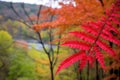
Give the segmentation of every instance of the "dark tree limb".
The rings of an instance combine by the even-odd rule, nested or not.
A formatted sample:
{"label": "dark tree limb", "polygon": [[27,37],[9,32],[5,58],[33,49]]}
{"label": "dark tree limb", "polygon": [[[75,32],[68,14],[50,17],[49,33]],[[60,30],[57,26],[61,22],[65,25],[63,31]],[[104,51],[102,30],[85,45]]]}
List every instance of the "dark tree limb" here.
{"label": "dark tree limb", "polygon": [[102,7],[104,7],[104,3],[103,0],[99,0],[99,2],[100,2]]}
{"label": "dark tree limb", "polygon": [[40,4],[39,9],[37,13],[37,19],[36,24],[39,24],[39,20],[42,7],[42,4],[41,6]]}
{"label": "dark tree limb", "polygon": [[[58,60],[58,57],[60,49],[60,42],[61,44],[60,40],[57,44],[57,48],[56,57],[53,64],[55,66]],[[62,35],[60,34],[58,38],[61,39]]]}
{"label": "dark tree limb", "polygon": [[26,10],[25,7],[24,2],[23,4],[22,2],[21,7],[23,10],[25,14],[30,21],[32,25],[34,24]]}

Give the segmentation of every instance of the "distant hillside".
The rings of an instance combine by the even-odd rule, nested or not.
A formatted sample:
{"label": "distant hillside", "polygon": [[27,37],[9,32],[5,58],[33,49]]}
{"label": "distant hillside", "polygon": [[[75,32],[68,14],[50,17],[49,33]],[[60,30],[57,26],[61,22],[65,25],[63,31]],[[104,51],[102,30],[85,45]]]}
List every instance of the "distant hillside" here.
{"label": "distant hillside", "polygon": [[[13,12],[11,7],[10,2],[8,2],[0,1],[0,15],[4,16],[4,18],[11,18],[9,17],[16,18],[17,17],[14,12]],[[36,14],[37,14],[37,12],[39,8],[39,6],[34,4],[26,4],[25,2],[24,7],[25,5],[25,9],[29,15]],[[19,14],[22,18],[26,18],[26,16],[21,6],[22,3],[13,3],[13,5],[15,9]],[[43,9],[47,7],[45,7],[45,6],[41,8]]]}
{"label": "distant hillside", "polygon": [[[35,33],[29,30],[28,29],[26,26],[20,23],[15,19],[18,19],[19,18],[13,11],[11,7],[11,3],[10,2],[6,2],[0,1],[0,30],[4,30],[10,33],[14,39],[29,39],[28,35],[33,36],[31,35],[35,36]],[[24,4],[25,9],[26,11],[30,16],[34,14],[35,15],[37,15],[37,12],[39,8],[39,6],[34,4]],[[24,12],[24,11],[21,6],[22,3],[13,3],[14,8],[17,12],[22,18],[23,19],[27,19],[27,17]],[[48,7],[42,6],[42,9],[44,9]]]}

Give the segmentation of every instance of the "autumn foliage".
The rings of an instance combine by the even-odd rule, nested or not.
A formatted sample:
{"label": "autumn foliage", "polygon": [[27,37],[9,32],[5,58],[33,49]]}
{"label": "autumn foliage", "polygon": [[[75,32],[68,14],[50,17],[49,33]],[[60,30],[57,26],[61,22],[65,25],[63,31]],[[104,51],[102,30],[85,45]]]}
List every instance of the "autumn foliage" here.
{"label": "autumn foliage", "polygon": [[[118,31],[117,27],[116,29],[116,25],[120,25],[120,0],[117,0],[108,11],[108,8],[106,11],[106,15],[104,16],[100,19],[95,22],[96,21],[90,21],[83,24],[79,27],[83,30],[81,31],[73,31],[69,33],[71,35],[76,37],[80,39],[81,40],[73,40],[67,41],[60,45],[65,46],[67,46],[71,48],[77,49],[80,51],[76,53],[75,53],[63,61],[58,68],[56,72],[56,74],[63,69],[68,67],[74,63],[80,60],[79,66],[80,64],[79,70],[82,70],[88,62],[91,65],[89,66],[93,66],[94,63],[96,59],[100,63],[101,67],[105,70],[106,69],[105,62],[103,54],[103,52],[105,52],[107,53],[116,60],[119,61],[119,56],[115,53],[114,49],[111,48],[111,46],[109,46],[108,42],[111,42],[117,45],[118,46],[120,46],[120,40],[114,34],[120,35],[120,31]],[[73,22],[72,20],[70,23]],[[63,19],[62,21],[64,21]]]}
{"label": "autumn foliage", "polygon": [[[50,18],[47,16],[53,15],[51,16],[56,16],[55,20],[51,21],[53,22],[46,21],[48,22],[44,22],[40,24],[37,24],[33,25],[35,31],[39,31],[45,28],[59,28],[60,32],[61,33],[65,31],[66,30],[67,30],[72,27],[73,28],[77,27],[85,22],[90,21],[95,21],[101,18],[102,15],[103,17],[105,10],[105,8],[110,6],[111,3],[115,1],[112,0],[108,1],[106,0],[104,1],[105,5],[106,6],[102,7],[99,1],[93,0],[92,1],[86,0],[80,1],[82,0],[75,0],[76,4],[76,5],[75,7],[72,3],[68,4],[63,4],[61,3],[62,8],[58,9],[57,8],[53,9],[52,8],[48,8],[42,11],[43,16],[42,14],[43,18],[44,17],[45,20],[47,17]],[[42,18],[40,18],[42,19],[44,19]]]}

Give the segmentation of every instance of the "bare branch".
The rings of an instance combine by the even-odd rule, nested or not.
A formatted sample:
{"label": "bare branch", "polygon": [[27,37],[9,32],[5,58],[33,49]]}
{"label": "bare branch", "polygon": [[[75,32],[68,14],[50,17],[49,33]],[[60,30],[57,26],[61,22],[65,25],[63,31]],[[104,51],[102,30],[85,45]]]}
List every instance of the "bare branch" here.
{"label": "bare branch", "polygon": [[37,20],[36,24],[39,24],[39,20],[40,14],[42,7],[42,5],[40,5],[39,8],[37,15]]}
{"label": "bare branch", "polygon": [[[54,51],[52,45],[53,44],[50,44],[50,48],[49,53],[53,54],[52,55],[51,60],[54,61]],[[48,31],[49,38],[50,40],[48,41],[52,42],[52,30],[53,29],[49,28],[49,33]],[[51,16],[50,21],[51,22],[53,20],[54,16]]]}
{"label": "bare branch", "polygon": [[12,2],[10,2],[10,7],[15,14],[20,18],[22,19],[22,18],[19,14],[15,9]]}
{"label": "bare branch", "polygon": [[103,0],[99,0],[100,4],[101,2],[102,7],[104,7],[104,3]]}
{"label": "bare branch", "polygon": [[16,19],[12,17],[9,17],[10,19],[15,20],[24,24],[29,28],[31,28],[31,25],[27,24],[24,20]]}
{"label": "bare branch", "polygon": [[[53,64],[53,68],[55,66],[57,62],[60,49],[60,41],[59,41],[57,45],[57,53],[55,54],[57,54]],[[62,35],[60,33],[59,38],[60,39],[61,39]]]}
{"label": "bare branch", "polygon": [[37,32],[39,39],[43,49],[47,55],[49,55],[48,51],[47,51],[43,42],[42,39],[40,32]]}
{"label": "bare branch", "polygon": [[30,21],[32,25],[34,24],[31,19],[29,15],[25,9],[24,3],[22,3],[21,6],[25,14]]}

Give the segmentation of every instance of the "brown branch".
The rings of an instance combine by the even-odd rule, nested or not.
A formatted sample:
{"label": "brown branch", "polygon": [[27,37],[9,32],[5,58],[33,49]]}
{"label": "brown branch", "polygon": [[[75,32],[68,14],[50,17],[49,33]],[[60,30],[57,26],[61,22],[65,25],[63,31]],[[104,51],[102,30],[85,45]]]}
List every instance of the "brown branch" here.
{"label": "brown branch", "polygon": [[99,2],[100,2],[102,7],[104,7],[104,3],[103,0],[99,0]]}
{"label": "brown branch", "polygon": [[[50,48],[49,53],[53,54],[52,55],[51,59],[53,63],[54,59],[54,51],[52,45],[53,44],[50,44]],[[49,28],[49,32],[48,33],[49,37],[49,41],[52,42],[52,32],[51,28]],[[51,22],[53,20],[54,16],[51,16],[50,21]]]}
{"label": "brown branch", "polygon": [[17,16],[22,19],[22,18],[19,14],[15,9],[12,2],[10,2],[10,7],[12,10],[16,15]]}
{"label": "brown branch", "polygon": [[[54,61],[53,66],[55,66],[58,60],[58,58],[60,47],[60,43],[62,42],[59,41],[57,45],[57,50],[56,57]],[[62,35],[60,33],[59,38],[60,39],[61,39]]]}
{"label": "brown branch", "polygon": [[29,15],[25,9],[24,3],[22,3],[21,6],[25,14],[30,21],[32,25],[34,24],[31,19]]}
{"label": "brown branch", "polygon": [[24,24],[29,28],[31,28],[31,25],[27,24],[24,20],[17,19],[10,17],[9,16],[10,19],[15,20]]}
{"label": "brown branch", "polygon": [[42,39],[40,32],[37,32],[39,39],[43,49],[48,56],[49,54],[49,52],[47,51],[43,42]]}
{"label": "brown branch", "polygon": [[[10,7],[12,10],[20,19],[17,19],[10,17],[11,19],[15,20],[24,24],[30,28],[32,26],[26,23],[26,22],[19,14],[15,9],[12,2],[10,4]],[[9,8],[7,5],[6,6]],[[21,19],[23,20],[20,20]]]}
{"label": "brown branch", "polygon": [[36,24],[39,24],[39,20],[40,14],[42,7],[42,5],[40,5],[39,8],[37,15],[37,20]]}

